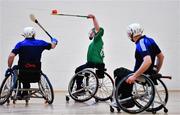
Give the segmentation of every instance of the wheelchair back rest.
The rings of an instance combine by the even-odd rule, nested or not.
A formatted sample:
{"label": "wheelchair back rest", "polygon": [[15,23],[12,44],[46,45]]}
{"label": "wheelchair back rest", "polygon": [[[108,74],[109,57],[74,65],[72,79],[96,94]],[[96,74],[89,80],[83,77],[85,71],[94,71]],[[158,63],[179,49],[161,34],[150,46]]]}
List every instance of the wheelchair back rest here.
{"label": "wheelchair back rest", "polygon": [[31,83],[38,82],[40,80],[41,72],[41,63],[34,63],[30,62],[32,63],[21,63],[17,66],[19,66],[19,73],[18,77],[21,82],[26,82]]}

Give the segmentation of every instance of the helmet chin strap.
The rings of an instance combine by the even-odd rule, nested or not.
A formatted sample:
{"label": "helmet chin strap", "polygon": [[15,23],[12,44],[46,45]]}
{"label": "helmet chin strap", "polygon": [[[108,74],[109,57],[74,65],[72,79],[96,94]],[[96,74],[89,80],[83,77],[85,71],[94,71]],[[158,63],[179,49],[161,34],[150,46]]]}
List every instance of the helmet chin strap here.
{"label": "helmet chin strap", "polygon": [[132,43],[133,42],[137,42],[136,41],[141,38],[142,35],[138,35],[131,38]]}

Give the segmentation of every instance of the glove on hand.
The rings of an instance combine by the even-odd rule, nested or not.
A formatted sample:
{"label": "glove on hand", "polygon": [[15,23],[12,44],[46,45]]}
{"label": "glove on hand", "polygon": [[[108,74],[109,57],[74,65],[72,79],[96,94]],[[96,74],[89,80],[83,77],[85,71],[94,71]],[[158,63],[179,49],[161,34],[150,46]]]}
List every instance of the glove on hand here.
{"label": "glove on hand", "polygon": [[51,41],[52,43],[57,44],[58,42],[59,41],[55,38],[52,38]]}

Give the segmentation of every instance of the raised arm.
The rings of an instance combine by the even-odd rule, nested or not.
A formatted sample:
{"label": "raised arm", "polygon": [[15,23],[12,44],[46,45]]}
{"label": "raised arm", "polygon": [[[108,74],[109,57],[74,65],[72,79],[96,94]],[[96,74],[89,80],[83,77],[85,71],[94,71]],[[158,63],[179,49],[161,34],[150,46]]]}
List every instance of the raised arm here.
{"label": "raised arm", "polygon": [[100,29],[100,27],[95,16],[91,14],[89,14],[87,18],[90,19],[94,20],[93,21],[94,27],[97,33]]}

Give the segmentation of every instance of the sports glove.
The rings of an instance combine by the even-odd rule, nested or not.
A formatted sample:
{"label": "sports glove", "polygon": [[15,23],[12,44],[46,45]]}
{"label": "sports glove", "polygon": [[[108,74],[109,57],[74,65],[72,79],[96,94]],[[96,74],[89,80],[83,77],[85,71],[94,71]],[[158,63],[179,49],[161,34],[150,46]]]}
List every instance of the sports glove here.
{"label": "sports glove", "polygon": [[59,41],[55,38],[52,38],[51,41],[52,43],[57,44],[58,42]]}

